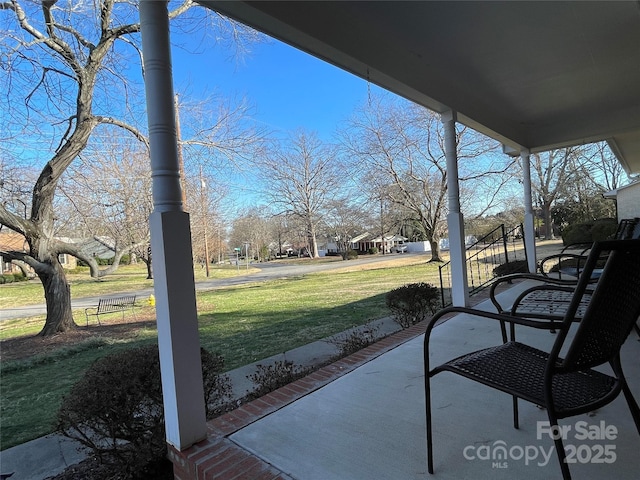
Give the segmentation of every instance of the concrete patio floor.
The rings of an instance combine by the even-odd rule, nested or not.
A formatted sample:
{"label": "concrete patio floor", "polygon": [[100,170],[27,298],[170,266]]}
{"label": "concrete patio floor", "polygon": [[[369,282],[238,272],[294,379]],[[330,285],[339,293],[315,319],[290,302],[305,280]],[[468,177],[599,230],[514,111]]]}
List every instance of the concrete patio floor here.
{"label": "concrete patio floor", "polygon": [[[423,326],[417,325],[396,335],[382,345],[378,345],[260,399],[212,422],[210,439],[175,457],[188,463],[183,473],[176,469],[176,478],[291,478],[299,480],[391,479],[553,479],[562,477],[550,435],[537,432],[547,419],[545,411],[525,402],[520,401],[520,430],[512,428],[511,397],[455,375],[443,373],[435,377],[432,384],[435,475],[426,472],[424,395],[422,356]],[[624,398],[620,397],[591,416],[583,415],[560,421],[569,428],[564,445],[574,445],[576,462],[570,466],[574,479],[637,479],[640,474],[640,439]],[[501,342],[497,322],[459,315],[435,328],[432,337],[432,366],[456,355]],[[633,332],[624,347],[622,362],[635,399],[640,399],[640,343]],[[556,337],[549,333],[520,327],[517,340],[547,349]],[[506,448],[506,459],[493,458],[501,446]],[[585,431],[609,438],[582,439]],[[522,288],[522,284],[501,295],[513,295]],[[475,308],[494,309],[486,300]]]}

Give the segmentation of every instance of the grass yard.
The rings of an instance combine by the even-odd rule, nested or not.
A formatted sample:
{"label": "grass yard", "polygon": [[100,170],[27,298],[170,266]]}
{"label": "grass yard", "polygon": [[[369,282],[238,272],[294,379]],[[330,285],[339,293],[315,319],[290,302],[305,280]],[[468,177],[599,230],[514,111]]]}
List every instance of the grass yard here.
{"label": "grass yard", "polygon": [[[135,265],[122,265],[114,273],[98,279],[90,278],[89,267],[79,267],[67,273],[67,278],[71,286],[72,299],[89,296],[98,296],[106,294],[152,288],[153,280],[146,279],[146,268],[143,263]],[[45,303],[43,288],[41,283],[37,278],[26,282],[19,282],[0,286],[0,305],[4,308],[13,308],[21,306]],[[235,266],[229,265],[210,267],[210,279],[225,278],[256,272],[258,270],[250,266],[248,270],[243,267],[239,269]],[[205,270],[197,265],[194,271],[195,281],[206,280]]]}
{"label": "grass yard", "polygon": [[[345,261],[345,267],[328,272],[201,292],[197,294],[201,343],[209,351],[222,353],[229,370],[328,336],[372,319],[386,316],[385,293],[400,285],[420,281],[438,284],[438,265],[425,263],[428,257],[393,256],[393,261],[355,268]],[[94,360],[110,353],[156,341],[156,333],[153,308],[143,302],[137,310],[138,323],[121,323],[119,314],[114,314],[113,320],[105,319],[102,327],[81,328],[61,344],[58,340],[33,338],[43,325],[43,318],[8,320],[0,325],[2,359],[0,363],[1,386],[0,397],[0,450],[52,432],[55,425],[55,416],[62,398]],[[109,276],[98,282],[81,278],[72,280],[73,296],[94,295],[144,287],[144,275],[123,269],[119,278]],[[12,284],[0,287],[0,303],[14,294],[23,298],[34,298],[7,287],[24,287],[31,289],[34,285]],[[4,352],[20,350],[30,351],[30,355],[19,359],[7,359]],[[211,269],[217,275],[238,275],[238,270],[234,268]],[[84,324],[84,314],[81,309],[73,314],[80,326]],[[200,275],[196,267],[196,277],[204,280],[204,272]],[[247,274],[241,268],[239,274]]]}

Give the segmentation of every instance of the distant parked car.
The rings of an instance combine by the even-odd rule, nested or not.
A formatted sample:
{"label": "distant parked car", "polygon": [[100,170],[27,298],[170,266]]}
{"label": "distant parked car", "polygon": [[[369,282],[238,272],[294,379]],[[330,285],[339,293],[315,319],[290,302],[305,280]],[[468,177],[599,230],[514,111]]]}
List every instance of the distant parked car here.
{"label": "distant parked car", "polygon": [[407,246],[405,245],[398,245],[393,248],[393,250],[397,253],[406,253],[407,249]]}

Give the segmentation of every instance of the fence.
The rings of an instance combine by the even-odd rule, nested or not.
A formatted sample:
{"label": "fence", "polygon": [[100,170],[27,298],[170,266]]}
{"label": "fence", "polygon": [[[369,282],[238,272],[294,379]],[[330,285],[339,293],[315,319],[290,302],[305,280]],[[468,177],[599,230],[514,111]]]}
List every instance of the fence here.
{"label": "fence", "polygon": [[[523,237],[515,234],[523,232],[522,225],[517,226],[507,232],[503,223],[468,247],[466,257],[467,278],[469,289],[469,294],[472,295],[488,284],[494,278],[493,271],[499,265],[520,260],[527,260]],[[439,267],[441,297],[443,306],[451,305],[452,301],[451,294],[451,288],[452,284],[450,262],[446,262]]]}

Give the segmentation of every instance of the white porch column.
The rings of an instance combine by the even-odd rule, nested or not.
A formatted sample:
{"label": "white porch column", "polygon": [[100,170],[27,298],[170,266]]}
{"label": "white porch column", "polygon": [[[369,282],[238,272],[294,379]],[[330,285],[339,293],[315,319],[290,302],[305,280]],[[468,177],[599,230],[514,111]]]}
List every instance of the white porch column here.
{"label": "white porch column", "polygon": [[449,212],[447,218],[452,278],[452,302],[454,306],[467,306],[469,300],[464,233],[464,218],[460,210],[457,144],[455,126],[457,118],[455,111],[449,111],[442,114],[441,119],[444,126],[445,142],[445,151],[447,170],[447,181],[448,203]]}
{"label": "white porch column", "polygon": [[154,283],[167,442],[176,449],[183,450],[206,437],[206,421],[198,330],[189,215],[183,211],[179,171],[170,50],[167,2],[141,0],[140,11],[147,109],[151,152],[154,210],[150,217],[151,243],[154,266]]}
{"label": "white porch column", "polygon": [[524,202],[525,212],[523,225],[524,231],[523,233],[529,271],[534,274],[537,269],[536,251],[535,242],[535,236],[534,215],[532,203],[531,174],[530,176],[530,151],[527,149],[522,149],[520,154],[522,163],[523,172]]}

